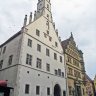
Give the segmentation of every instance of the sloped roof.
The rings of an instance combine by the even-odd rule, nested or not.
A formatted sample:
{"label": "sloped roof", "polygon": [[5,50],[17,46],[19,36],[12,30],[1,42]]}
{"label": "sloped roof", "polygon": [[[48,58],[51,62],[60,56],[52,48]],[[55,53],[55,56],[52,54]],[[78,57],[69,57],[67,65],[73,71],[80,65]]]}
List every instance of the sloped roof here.
{"label": "sloped roof", "polygon": [[85,73],[86,79],[87,79],[91,82],[93,82],[93,80],[86,74]]}
{"label": "sloped roof", "polygon": [[1,43],[0,48],[4,46],[4,45],[8,43],[22,33],[21,32],[20,30],[19,32],[18,32],[15,34],[2,44]]}
{"label": "sloped roof", "polygon": [[63,41],[62,40],[61,44],[64,50],[65,49],[66,49],[69,42],[69,39],[67,39]]}

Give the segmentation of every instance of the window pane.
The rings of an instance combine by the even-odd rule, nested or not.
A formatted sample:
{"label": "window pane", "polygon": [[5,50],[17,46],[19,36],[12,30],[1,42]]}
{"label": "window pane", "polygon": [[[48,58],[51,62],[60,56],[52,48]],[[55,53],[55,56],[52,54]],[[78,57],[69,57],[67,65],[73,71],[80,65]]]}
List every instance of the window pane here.
{"label": "window pane", "polygon": [[61,69],[58,69],[58,75],[61,76]]}
{"label": "window pane", "polygon": [[25,94],[29,94],[29,84],[26,84],[25,87]]}
{"label": "window pane", "polygon": [[46,49],[46,55],[49,56],[50,55],[49,50],[50,49]]}
{"label": "window pane", "polygon": [[62,77],[64,77],[64,72],[62,72]]}
{"label": "window pane", "polygon": [[55,70],[55,75],[57,75],[57,70]]}
{"label": "window pane", "polygon": [[37,44],[37,51],[41,52],[41,45]]}
{"label": "window pane", "polygon": [[36,67],[40,69],[41,69],[41,65],[42,61],[41,59],[37,58],[37,63]]}
{"label": "window pane", "polygon": [[36,35],[39,36],[40,36],[40,32],[37,28],[36,30]]}
{"label": "window pane", "polygon": [[4,54],[6,50],[6,45],[3,50],[3,54]]}
{"label": "window pane", "polygon": [[31,47],[32,47],[32,40],[30,39],[28,39],[28,46]]}
{"label": "window pane", "polygon": [[46,67],[47,71],[50,71],[50,64],[46,64]]}
{"label": "window pane", "polygon": [[55,41],[55,46],[58,47],[58,43],[56,42]]}
{"label": "window pane", "polygon": [[62,64],[62,56],[60,56],[60,61]]}
{"label": "window pane", "polygon": [[54,59],[57,60],[57,55],[58,54],[54,53]]}
{"label": "window pane", "polygon": [[50,95],[50,88],[48,86],[47,91],[47,95]]}
{"label": "window pane", "polygon": [[0,69],[2,69],[3,64],[3,60],[1,60],[0,63]]}
{"label": "window pane", "polygon": [[11,65],[12,63],[13,55],[10,55],[9,58],[8,64]]}
{"label": "window pane", "polygon": [[36,95],[39,95],[40,93],[40,86],[36,86]]}
{"label": "window pane", "polygon": [[32,65],[32,55],[27,54],[26,59],[26,64],[31,65]]}

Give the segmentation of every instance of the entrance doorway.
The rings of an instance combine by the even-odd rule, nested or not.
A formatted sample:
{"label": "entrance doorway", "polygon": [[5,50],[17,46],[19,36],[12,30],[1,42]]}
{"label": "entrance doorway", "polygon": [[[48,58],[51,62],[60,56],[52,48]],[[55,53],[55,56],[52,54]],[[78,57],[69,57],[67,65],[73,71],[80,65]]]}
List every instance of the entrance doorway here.
{"label": "entrance doorway", "polygon": [[59,85],[57,83],[54,87],[54,96],[61,96],[61,89]]}

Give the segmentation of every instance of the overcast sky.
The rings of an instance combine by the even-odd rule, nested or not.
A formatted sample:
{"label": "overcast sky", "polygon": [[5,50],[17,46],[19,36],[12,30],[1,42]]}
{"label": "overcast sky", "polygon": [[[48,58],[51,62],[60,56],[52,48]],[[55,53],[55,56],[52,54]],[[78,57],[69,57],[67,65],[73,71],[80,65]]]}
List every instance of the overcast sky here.
{"label": "overcast sky", "polygon": [[[84,54],[85,65],[87,74],[93,79],[95,74],[96,74],[96,0],[51,0],[52,9],[53,19],[55,21],[56,25],[56,27],[59,31],[59,35],[61,36],[62,40],[69,38],[70,34],[70,32],[73,32],[74,38],[78,47],[78,48],[82,50]],[[31,11],[32,12],[34,13],[34,10],[36,10],[37,0],[2,0],[0,3],[0,44],[1,44],[5,41],[15,33],[20,30],[23,24],[24,15],[26,14],[29,15]]]}

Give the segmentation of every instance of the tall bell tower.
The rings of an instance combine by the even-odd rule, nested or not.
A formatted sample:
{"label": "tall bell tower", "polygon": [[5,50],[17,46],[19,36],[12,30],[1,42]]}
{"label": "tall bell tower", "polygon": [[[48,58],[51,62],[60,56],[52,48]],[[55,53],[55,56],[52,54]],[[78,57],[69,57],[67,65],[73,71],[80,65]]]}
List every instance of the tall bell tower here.
{"label": "tall bell tower", "polygon": [[37,11],[35,11],[34,16],[34,20],[38,19],[40,16],[43,16],[51,22],[52,22],[52,16],[51,9],[51,5],[50,0],[38,0],[37,7]]}

